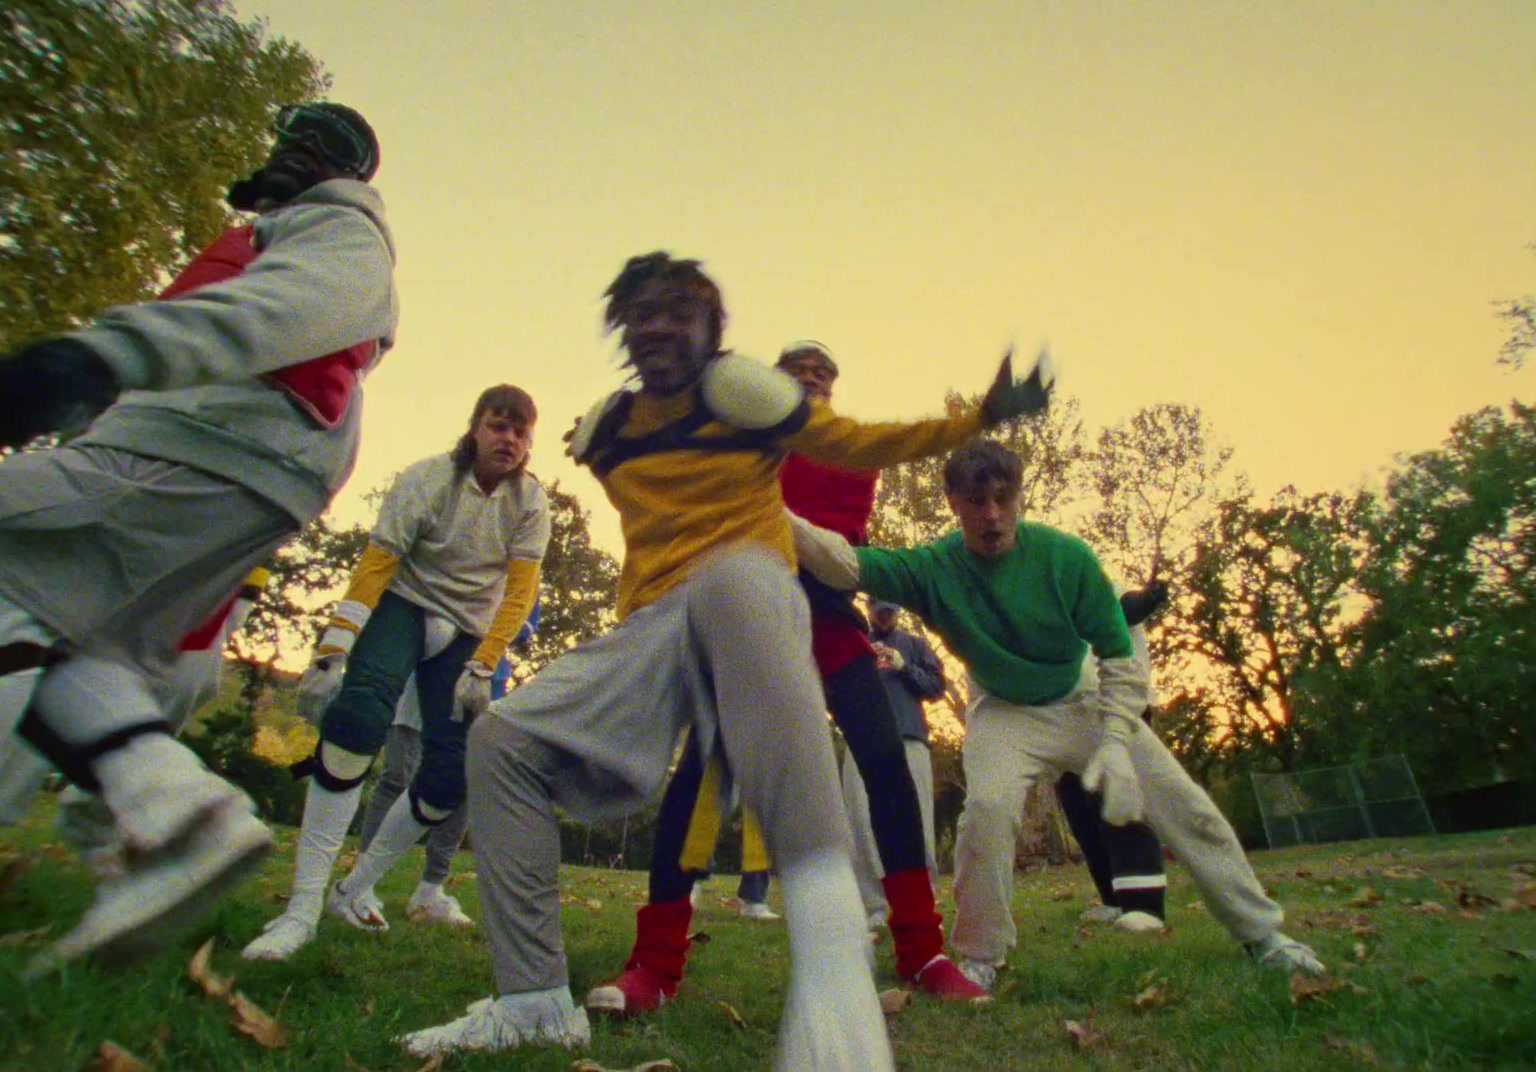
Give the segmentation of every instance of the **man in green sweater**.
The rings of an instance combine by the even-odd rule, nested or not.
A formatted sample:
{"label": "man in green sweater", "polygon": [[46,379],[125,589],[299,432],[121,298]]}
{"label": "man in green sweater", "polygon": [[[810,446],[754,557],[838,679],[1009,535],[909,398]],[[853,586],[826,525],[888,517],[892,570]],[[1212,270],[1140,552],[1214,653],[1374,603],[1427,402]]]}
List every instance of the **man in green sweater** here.
{"label": "man in green sweater", "polygon": [[1212,913],[1259,963],[1293,971],[1322,972],[1323,965],[1311,949],[1278,931],[1284,914],[1258,882],[1229,823],[1141,719],[1149,682],[1132,657],[1131,639],[1114,588],[1088,545],[1067,533],[1018,519],[1021,459],[996,442],[979,441],[951,453],[944,467],[945,493],[961,528],[930,544],[910,550],[852,547],[838,535],[795,523],[800,564],[837,588],[859,588],[914,611],[965,663],[973,684],[963,756],[968,795],[955,849],[955,919],[951,942],[965,974],[988,988],[1018,935],[1010,911],[1014,847],[1025,793],[1034,782],[1068,771],[1080,774],[1089,790],[1102,793],[1104,819],[1118,825],[1144,819],[1188,870]]}

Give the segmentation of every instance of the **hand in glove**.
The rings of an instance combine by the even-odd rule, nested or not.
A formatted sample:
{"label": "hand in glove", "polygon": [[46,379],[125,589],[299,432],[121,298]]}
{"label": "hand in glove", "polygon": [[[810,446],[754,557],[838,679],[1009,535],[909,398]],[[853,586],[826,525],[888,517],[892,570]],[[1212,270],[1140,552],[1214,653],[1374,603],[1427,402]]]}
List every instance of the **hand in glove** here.
{"label": "hand in glove", "polygon": [[905,665],[904,659],[898,650],[888,645],[878,642],[873,642],[872,646],[877,656],[877,667],[892,671],[901,671]]}
{"label": "hand in glove", "polygon": [[990,427],[1020,416],[1033,416],[1046,411],[1055,381],[1054,365],[1047,350],[1043,346],[1029,373],[1021,380],[1014,380],[1012,365],[1013,349],[1011,345],[1004,357],[998,373],[983,399],[981,412],[984,423]]}
{"label": "hand in glove", "polygon": [[473,660],[467,663],[455,687],[453,702],[455,719],[470,723],[490,707],[493,669]]}
{"label": "hand in glove", "polygon": [[1112,825],[1121,826],[1142,820],[1145,813],[1143,793],[1131,759],[1128,743],[1135,730],[1135,724],[1117,715],[1106,716],[1103,739],[1081,775],[1084,788],[1102,795],[1102,818]]}
{"label": "hand in glove", "polygon": [[0,360],[0,446],[17,447],[45,433],[82,428],[115,401],[121,387],[110,367],[86,345],[66,336],[35,342]]}
{"label": "hand in glove", "polygon": [[345,652],[333,650],[316,656],[311,665],[301,677],[297,689],[297,710],[301,717],[317,726],[321,723],[325,710],[339,691],[344,677],[347,657]]}
{"label": "hand in glove", "polygon": [[1121,595],[1120,604],[1128,625],[1133,628],[1147,620],[1160,609],[1167,600],[1169,593],[1168,585],[1160,580],[1154,580],[1141,589],[1131,589]]}

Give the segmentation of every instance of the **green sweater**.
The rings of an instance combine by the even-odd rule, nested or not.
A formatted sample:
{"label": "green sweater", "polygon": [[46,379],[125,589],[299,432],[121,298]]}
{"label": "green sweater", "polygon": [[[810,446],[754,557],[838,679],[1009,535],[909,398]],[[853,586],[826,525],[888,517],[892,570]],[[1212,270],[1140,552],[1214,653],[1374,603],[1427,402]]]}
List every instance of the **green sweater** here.
{"label": "green sweater", "polygon": [[1114,589],[1093,552],[1082,540],[1044,525],[1020,521],[1015,548],[993,559],[966,550],[959,530],[923,547],[907,550],[856,548],[860,587],[879,599],[895,602],[915,612],[948,643],[983,689],[1014,704],[1037,706],[1063,698],[1077,686],[1089,647],[1101,659],[1130,658],[1132,642]]}

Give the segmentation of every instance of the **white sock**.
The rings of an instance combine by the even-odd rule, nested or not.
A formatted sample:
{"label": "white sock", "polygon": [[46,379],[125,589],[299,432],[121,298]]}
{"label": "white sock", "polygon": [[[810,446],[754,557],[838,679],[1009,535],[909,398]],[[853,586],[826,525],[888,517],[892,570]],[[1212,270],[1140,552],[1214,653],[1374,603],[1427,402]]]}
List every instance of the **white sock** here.
{"label": "white sock", "polygon": [[360,784],[340,792],[332,791],[311,780],[307,794],[304,814],[295,853],[295,865],[292,890],[286,912],[312,924],[317,923],[321,915],[326,887],[347,830],[359,806],[362,788]]}
{"label": "white sock", "polygon": [[366,892],[370,892],[378,880],[431,828],[417,819],[413,813],[408,793],[403,793],[395,801],[384,817],[367,850],[358,860],[352,871],[339,885],[341,892],[350,898],[355,898]]}
{"label": "white sock", "polygon": [[420,880],[410,900],[416,902],[431,899],[436,899],[444,895],[441,883],[431,883]]}
{"label": "white sock", "polygon": [[866,952],[867,927],[848,852],[831,848],[782,868],[780,879],[791,952],[791,976],[780,1035],[778,1067],[785,1069],[826,1068],[893,1069],[894,1063]]}

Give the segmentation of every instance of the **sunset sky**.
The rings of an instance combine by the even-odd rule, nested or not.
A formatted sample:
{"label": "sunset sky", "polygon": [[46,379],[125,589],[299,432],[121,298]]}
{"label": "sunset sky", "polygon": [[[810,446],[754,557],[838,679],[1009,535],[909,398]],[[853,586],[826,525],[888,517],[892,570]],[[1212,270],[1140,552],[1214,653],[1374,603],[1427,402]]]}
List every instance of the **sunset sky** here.
{"label": "sunset sky", "polygon": [[836,408],[861,417],[914,417],[936,411],[946,389],[979,390],[1011,337],[1030,348],[1047,338],[1091,430],[1164,399],[1200,406],[1258,489],[1346,490],[1377,476],[1397,453],[1436,446],[1458,414],[1531,393],[1532,368],[1515,374],[1494,363],[1506,333],[1492,302],[1536,292],[1536,4],[1528,0],[1207,2],[831,0],[777,2],[246,0],[237,9],[313,52],[334,76],[333,96],[367,114],[383,141],[380,187],[397,237],[403,316],[398,346],[369,382],[363,458],[336,511],[343,522],[370,520],[360,496],[415,459],[452,444],[479,389],[499,381],[527,387],[541,408],[533,470],[583,497],[600,543],[617,551],[617,523],[595,484],[561,458],[560,433],[599,396],[620,384],[613,341],[601,336],[599,295],[628,255],[660,248],[704,259],[726,293],[730,345],[771,360],[784,342],[812,336],[831,346],[843,367]]}

